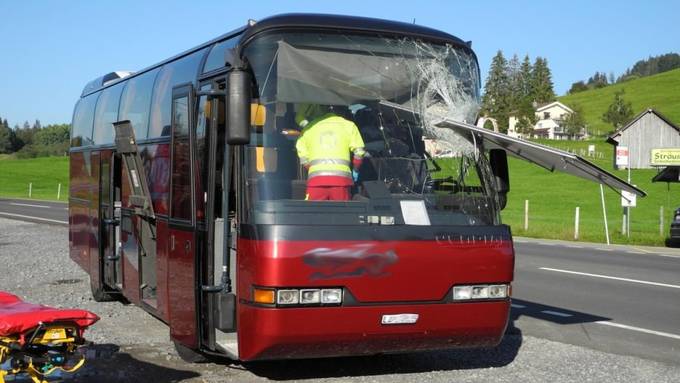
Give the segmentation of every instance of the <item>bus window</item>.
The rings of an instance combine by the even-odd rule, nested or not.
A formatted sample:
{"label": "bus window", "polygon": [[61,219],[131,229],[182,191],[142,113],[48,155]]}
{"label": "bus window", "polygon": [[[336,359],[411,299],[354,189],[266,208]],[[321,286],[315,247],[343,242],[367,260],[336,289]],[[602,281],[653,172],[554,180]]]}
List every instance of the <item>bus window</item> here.
{"label": "bus window", "polygon": [[189,95],[174,99],[173,111],[174,127],[173,135],[172,196],[171,214],[172,218],[188,221],[192,221],[191,182],[191,163],[190,148],[189,125]]}
{"label": "bus window", "polygon": [[95,145],[111,144],[114,143],[115,134],[112,123],[118,121],[118,112],[121,93],[124,87],[125,83],[120,83],[104,90],[99,98],[95,111],[93,141]]}
{"label": "bus window", "polygon": [[81,99],[78,103],[75,110],[72,125],[71,146],[75,147],[92,145],[92,132],[94,116],[94,110],[99,93],[95,93]]}
{"label": "bus window", "polygon": [[205,48],[181,59],[165,65],[162,69],[154,86],[149,133],[149,138],[153,138],[165,136],[170,136],[171,98],[171,91],[174,86],[182,83],[193,82],[197,76],[200,62],[207,49]]}
{"label": "bus window", "polygon": [[211,71],[220,69],[225,67],[225,63],[229,63],[232,61],[231,54],[231,48],[232,50],[237,43],[239,36],[220,42],[214,45],[209,54],[204,65],[203,73],[211,72]]}
{"label": "bus window", "polygon": [[134,130],[136,139],[138,140],[147,138],[147,129],[148,125],[149,109],[154,81],[160,69],[156,69],[129,80],[121,97],[119,115],[119,120],[130,120]]}

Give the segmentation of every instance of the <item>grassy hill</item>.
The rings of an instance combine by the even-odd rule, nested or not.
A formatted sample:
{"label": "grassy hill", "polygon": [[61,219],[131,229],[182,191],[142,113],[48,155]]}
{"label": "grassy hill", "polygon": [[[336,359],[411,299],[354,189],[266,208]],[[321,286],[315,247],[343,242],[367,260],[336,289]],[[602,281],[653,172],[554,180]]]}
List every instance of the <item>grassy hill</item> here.
{"label": "grassy hill", "polygon": [[630,101],[635,115],[648,108],[653,108],[660,112],[676,124],[680,126],[680,69],[670,71],[618,84],[612,85],[599,89],[590,90],[561,97],[557,100],[571,106],[578,104],[583,108],[584,116],[589,126],[589,133],[597,135],[603,135],[612,130],[612,126],[602,121],[601,117],[613,100],[615,92],[621,89],[625,90],[624,100]]}
{"label": "grassy hill", "polygon": [[28,159],[16,159],[10,156],[2,156],[0,159],[0,196],[5,197],[28,198],[28,194],[29,184],[32,184],[32,198],[39,199],[57,200],[58,185],[61,183],[61,201],[68,201],[69,177],[69,161],[68,157],[43,157]]}

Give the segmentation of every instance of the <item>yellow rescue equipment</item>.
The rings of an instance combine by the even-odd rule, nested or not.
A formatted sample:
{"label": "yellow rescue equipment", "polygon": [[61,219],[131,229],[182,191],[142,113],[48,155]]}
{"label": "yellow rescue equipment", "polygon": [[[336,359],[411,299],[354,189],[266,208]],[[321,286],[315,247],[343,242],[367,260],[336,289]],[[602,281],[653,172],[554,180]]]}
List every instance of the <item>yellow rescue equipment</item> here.
{"label": "yellow rescue equipment", "polygon": [[5,376],[12,375],[27,374],[34,383],[46,383],[46,377],[58,371],[70,373],[76,371],[84,365],[86,356],[78,349],[86,343],[83,337],[84,330],[100,319],[94,314],[85,310],[57,309],[46,306],[26,303],[11,294],[0,292],[0,365],[6,369],[0,369],[0,383],[5,383]]}

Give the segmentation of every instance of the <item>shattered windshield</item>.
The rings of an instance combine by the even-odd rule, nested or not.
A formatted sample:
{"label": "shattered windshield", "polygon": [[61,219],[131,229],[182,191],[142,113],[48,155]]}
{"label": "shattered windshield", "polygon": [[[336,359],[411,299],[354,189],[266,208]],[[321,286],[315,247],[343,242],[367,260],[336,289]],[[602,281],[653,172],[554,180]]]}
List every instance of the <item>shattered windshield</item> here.
{"label": "shattered windshield", "polygon": [[[280,223],[418,225],[489,225],[498,223],[498,203],[494,180],[479,137],[436,126],[427,116],[443,116],[474,124],[479,107],[479,69],[474,55],[464,48],[425,42],[413,39],[341,34],[299,33],[277,33],[259,37],[246,47],[244,54],[253,71],[257,90],[252,106],[253,128],[250,144],[244,154],[248,219],[258,223]],[[418,113],[407,113],[393,105],[405,107]]]}

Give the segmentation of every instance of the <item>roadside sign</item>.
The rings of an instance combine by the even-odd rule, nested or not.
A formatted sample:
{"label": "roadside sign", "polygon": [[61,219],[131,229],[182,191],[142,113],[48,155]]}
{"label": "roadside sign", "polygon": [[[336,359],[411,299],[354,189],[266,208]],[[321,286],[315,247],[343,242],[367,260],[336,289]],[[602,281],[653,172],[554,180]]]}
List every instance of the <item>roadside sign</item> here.
{"label": "roadside sign", "polygon": [[636,194],[623,190],[621,192],[621,206],[624,207],[636,207]]}
{"label": "roadside sign", "polygon": [[629,163],[629,152],[628,147],[624,146],[617,146],[616,149],[616,161],[615,163],[617,167],[627,167]]}
{"label": "roadside sign", "polygon": [[665,166],[680,165],[680,148],[660,148],[656,149],[651,149],[651,159],[650,164],[657,166]]}

